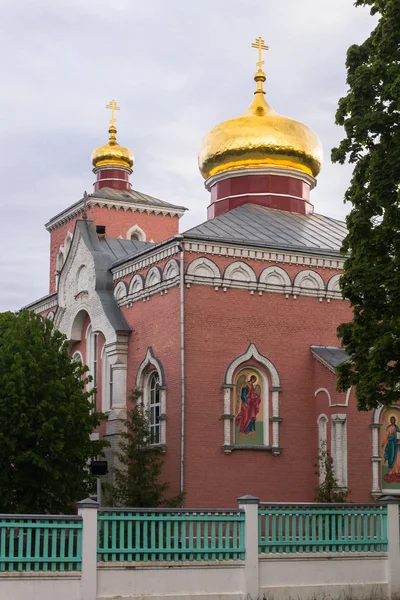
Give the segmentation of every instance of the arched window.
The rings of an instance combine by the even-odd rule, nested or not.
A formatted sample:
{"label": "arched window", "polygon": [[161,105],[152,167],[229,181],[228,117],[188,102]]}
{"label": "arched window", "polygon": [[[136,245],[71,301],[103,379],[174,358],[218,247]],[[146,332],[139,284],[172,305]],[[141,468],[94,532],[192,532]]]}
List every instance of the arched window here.
{"label": "arched window", "polygon": [[234,380],[234,435],[235,445],[256,446],[261,446],[268,445],[268,404],[266,400],[265,392],[268,385],[266,378],[259,371],[252,367],[246,367],[239,370]]}
{"label": "arched window", "polygon": [[103,346],[102,359],[102,412],[108,412],[112,408],[113,404],[113,368],[106,350]]}
{"label": "arched window", "polygon": [[127,231],[126,238],[129,239],[133,241],[146,241],[146,233],[136,224],[135,224]]}
{"label": "arched window", "polygon": [[245,352],[233,359],[227,367],[223,383],[224,397],[222,418],[224,422],[224,452],[229,455],[233,450],[244,447],[270,450],[275,455],[279,455],[282,451],[279,442],[279,426],[282,420],[279,411],[279,395],[282,389],[278,372],[272,362],[266,357],[259,353],[255,345],[251,343]]}
{"label": "arched window", "polygon": [[160,409],[161,405],[160,400],[160,382],[158,373],[154,370],[149,376],[147,385],[148,387],[148,403],[150,427],[150,444],[160,444]]}
{"label": "arched window", "polygon": [[[89,391],[97,387],[98,381],[98,333],[93,332],[92,325],[89,325],[87,329],[86,336],[86,363],[89,368],[90,375],[92,376],[92,380],[87,387]],[[97,392],[92,396],[92,400],[94,404],[95,410],[97,410]]]}

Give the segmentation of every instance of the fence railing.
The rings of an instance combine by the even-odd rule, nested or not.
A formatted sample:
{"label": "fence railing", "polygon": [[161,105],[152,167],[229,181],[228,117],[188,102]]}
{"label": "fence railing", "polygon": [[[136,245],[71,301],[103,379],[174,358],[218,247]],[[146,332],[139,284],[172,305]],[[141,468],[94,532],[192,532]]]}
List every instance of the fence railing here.
{"label": "fence railing", "polygon": [[261,504],[259,508],[259,553],[352,552],[378,552],[387,550],[387,507],[379,505],[323,504]]}
{"label": "fence railing", "polygon": [[136,561],[170,561],[239,560],[244,559],[245,548],[244,541],[245,513],[241,510],[187,510],[173,509],[169,510],[139,509],[105,509],[98,514],[98,560],[107,562]]}
{"label": "fence railing", "polygon": [[0,571],[32,571],[36,572],[43,571],[81,571],[82,519],[78,516],[70,516],[0,515]]}

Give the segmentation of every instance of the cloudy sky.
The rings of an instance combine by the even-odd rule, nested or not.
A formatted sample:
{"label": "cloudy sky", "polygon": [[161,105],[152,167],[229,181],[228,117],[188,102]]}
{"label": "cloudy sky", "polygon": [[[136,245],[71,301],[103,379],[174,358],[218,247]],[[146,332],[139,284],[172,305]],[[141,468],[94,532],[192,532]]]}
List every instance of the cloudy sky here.
{"label": "cloudy sky", "polygon": [[14,310],[48,292],[48,262],[49,236],[43,223],[93,189],[90,152],[107,141],[108,113],[103,106],[114,97],[122,108],[118,115],[118,142],[131,148],[137,160],[132,180],[133,188],[191,209],[180,222],[182,231],[205,220],[208,197],[197,167],[197,154],[203,136],[212,125],[241,113],[251,101],[256,58],[250,42],[261,35],[270,47],[266,61],[268,100],[275,110],[309,124],[319,136],[324,147],[325,163],[312,199],[317,212],[342,219],[348,210],[342,199],[351,174],[348,168],[330,165],[330,150],[341,138],[341,131],[333,122],[338,98],[345,92],[345,54],[349,44],[362,42],[375,24],[365,9],[355,8],[350,0],[1,0],[0,42],[2,79],[0,99],[1,230],[0,241],[0,310]]}

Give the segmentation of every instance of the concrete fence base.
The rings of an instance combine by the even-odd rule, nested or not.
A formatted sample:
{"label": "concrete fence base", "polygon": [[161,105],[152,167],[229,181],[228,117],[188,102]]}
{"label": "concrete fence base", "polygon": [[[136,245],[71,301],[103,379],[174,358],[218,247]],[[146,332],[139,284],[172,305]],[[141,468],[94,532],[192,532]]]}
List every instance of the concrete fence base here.
{"label": "concrete fence base", "polygon": [[78,509],[83,521],[82,546],[82,572],[52,572],[46,573],[20,572],[0,572],[0,598],[6,600],[233,600],[246,600],[266,597],[272,600],[348,600],[352,599],[369,600],[392,600],[400,594],[400,553],[399,508],[397,500],[386,498],[387,512],[388,552],[350,552],[258,554],[258,499],[251,496],[239,498],[239,505],[245,512],[245,543],[246,551],[244,560],[215,561],[97,562],[97,519],[98,505],[90,500],[79,503]]}

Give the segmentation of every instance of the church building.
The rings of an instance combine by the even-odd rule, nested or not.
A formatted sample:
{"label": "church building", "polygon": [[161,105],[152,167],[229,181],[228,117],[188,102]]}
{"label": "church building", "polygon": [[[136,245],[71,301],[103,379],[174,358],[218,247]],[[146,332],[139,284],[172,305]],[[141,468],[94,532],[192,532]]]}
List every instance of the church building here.
{"label": "church building", "polygon": [[339,250],[346,232],[345,223],[314,212],[311,195],[323,160],[320,140],[306,125],[273,111],[266,99],[262,52],[265,43],[259,38],[255,45],[260,53],[253,97],[245,113],[216,125],[205,136],[199,152],[199,168],[210,196],[206,222],[180,233],[178,222],[186,209],[135,190],[131,175],[135,159],[131,151],[117,143],[114,110],[118,108],[112,100],[108,143],[93,152],[94,189],[53,217],[45,225],[50,234],[50,271],[49,294],[25,307],[51,320],[68,338],[72,356],[88,365],[96,388],[95,403],[106,416],[95,435],[103,436],[112,443],[106,454],[109,466],[125,420],[132,390],[139,389],[150,416],[151,442],[163,448],[164,477],[170,484],[170,495],[184,491],[186,507],[235,507],[237,497],[248,493],[270,502],[308,502],[314,499],[319,477],[315,474],[319,451],[326,447],[332,453],[336,478],[354,502],[370,502],[384,494],[400,494],[400,452],[390,452],[400,421],[400,407],[358,413],[353,388],[339,394],[336,390],[336,367],[347,358],[336,336],[337,325],[352,318],[350,304],[342,299],[339,284],[344,262]]}

